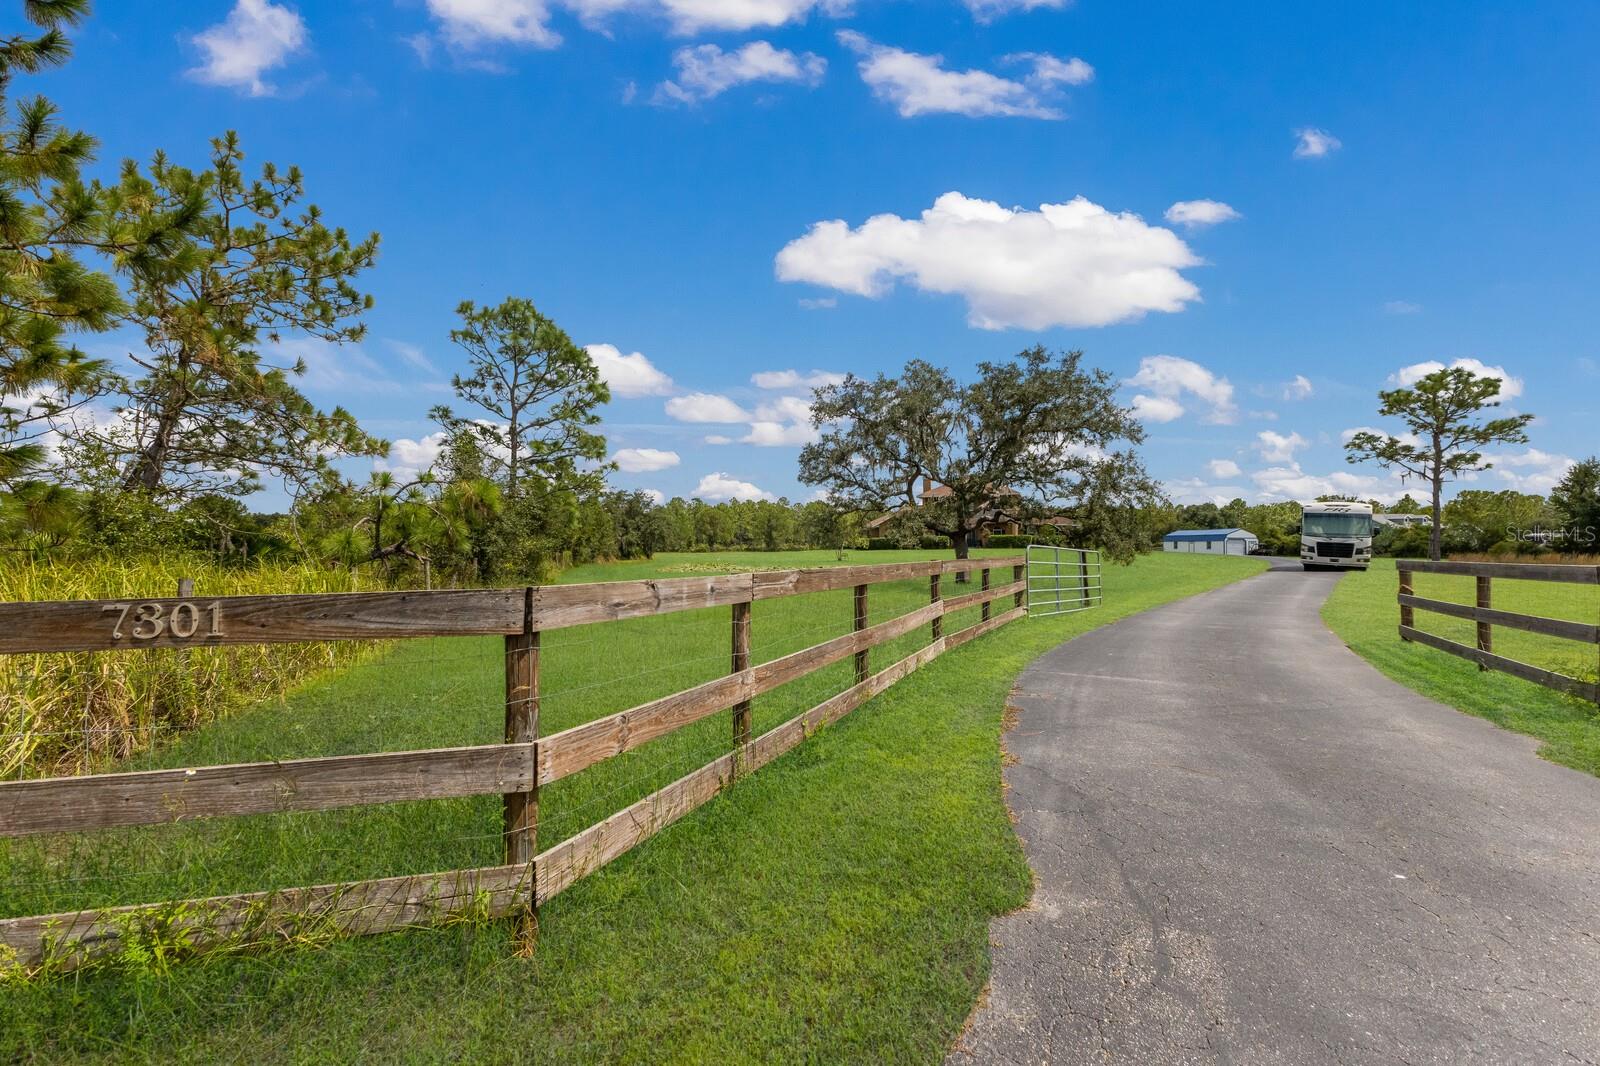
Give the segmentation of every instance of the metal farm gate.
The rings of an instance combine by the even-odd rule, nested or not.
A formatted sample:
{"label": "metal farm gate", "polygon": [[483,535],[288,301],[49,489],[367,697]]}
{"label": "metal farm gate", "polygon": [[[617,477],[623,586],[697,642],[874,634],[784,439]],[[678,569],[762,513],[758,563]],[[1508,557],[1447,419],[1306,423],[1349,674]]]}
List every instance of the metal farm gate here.
{"label": "metal farm gate", "polygon": [[1096,550],[1060,547],[1048,545],[1029,545],[1026,550],[1027,613],[1029,617],[1042,617],[1079,611],[1099,606],[1103,598],[1101,553]]}

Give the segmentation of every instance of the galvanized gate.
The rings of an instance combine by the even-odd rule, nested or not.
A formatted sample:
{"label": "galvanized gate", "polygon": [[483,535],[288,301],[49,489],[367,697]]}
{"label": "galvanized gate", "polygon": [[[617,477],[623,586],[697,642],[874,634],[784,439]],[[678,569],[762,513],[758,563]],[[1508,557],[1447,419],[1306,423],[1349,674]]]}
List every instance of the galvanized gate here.
{"label": "galvanized gate", "polygon": [[1027,610],[1028,617],[1042,617],[1085,610],[1101,605],[1103,596],[1101,552],[1095,550],[1030,544],[1026,550]]}

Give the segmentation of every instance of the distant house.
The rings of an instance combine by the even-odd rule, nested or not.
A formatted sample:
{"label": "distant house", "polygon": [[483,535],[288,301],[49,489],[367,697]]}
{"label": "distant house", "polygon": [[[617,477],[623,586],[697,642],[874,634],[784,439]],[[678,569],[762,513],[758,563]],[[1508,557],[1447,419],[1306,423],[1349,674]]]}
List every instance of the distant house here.
{"label": "distant house", "polygon": [[1179,530],[1166,534],[1163,539],[1163,552],[1210,553],[1220,555],[1249,555],[1259,549],[1259,540],[1256,535],[1244,529],[1234,528],[1207,530]]}
{"label": "distant house", "polygon": [[1374,513],[1372,517],[1375,524],[1399,527],[1426,526],[1431,524],[1431,516],[1427,514],[1403,513]]}

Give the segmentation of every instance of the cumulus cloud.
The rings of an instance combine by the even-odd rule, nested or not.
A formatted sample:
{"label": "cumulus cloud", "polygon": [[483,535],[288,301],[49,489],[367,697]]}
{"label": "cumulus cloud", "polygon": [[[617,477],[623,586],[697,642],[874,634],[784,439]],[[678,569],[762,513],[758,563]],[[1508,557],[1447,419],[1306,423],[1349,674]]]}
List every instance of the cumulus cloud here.
{"label": "cumulus cloud", "polygon": [[660,506],[666,501],[666,497],[662,491],[650,488],[636,490],[646,495],[655,506]]}
{"label": "cumulus cloud", "polygon": [[1292,461],[1295,452],[1309,446],[1309,441],[1296,432],[1285,435],[1272,431],[1262,431],[1257,434],[1256,448],[1265,461],[1285,463]]}
{"label": "cumulus cloud", "polygon": [[1175,503],[1190,504],[1212,503],[1220,507],[1246,494],[1246,490],[1237,485],[1212,483],[1199,478],[1188,478],[1165,483],[1164,487]]}
{"label": "cumulus cloud", "polygon": [[1486,457],[1492,462],[1494,475],[1511,488],[1525,493],[1548,494],[1576,462],[1567,455],[1548,453],[1532,447],[1521,453],[1503,453]]}
{"label": "cumulus cloud", "polygon": [[445,41],[459,48],[472,48],[494,41],[552,49],[561,42],[561,36],[549,28],[550,5],[543,0],[426,0],[427,9],[436,18]]}
{"label": "cumulus cloud", "polygon": [[1212,477],[1220,479],[1237,478],[1241,473],[1241,469],[1237,463],[1231,460],[1210,460],[1207,465],[1208,471]]}
{"label": "cumulus cloud", "polygon": [[979,22],[988,22],[1000,16],[1018,12],[1025,12],[1037,9],[1058,9],[1066,6],[1071,0],[963,0],[964,4]]}
{"label": "cumulus cloud", "polygon": [[665,406],[666,413],[671,417],[680,421],[695,423],[727,423],[748,422],[752,420],[750,413],[729,398],[718,394],[692,393],[687,395],[669,399]]}
{"label": "cumulus cloud", "polygon": [[705,444],[709,445],[718,446],[728,445],[734,443],[733,438],[725,435],[717,434],[708,435],[703,438]]}
{"label": "cumulus cloud", "polygon": [[708,502],[770,500],[776,497],[750,482],[736,479],[723,472],[718,472],[704,475],[692,495]]}
{"label": "cumulus cloud", "polygon": [[1169,223],[1182,225],[1190,229],[1197,229],[1241,218],[1241,214],[1228,204],[1216,200],[1203,199],[1197,200],[1176,202],[1167,209],[1164,216]]}
{"label": "cumulus cloud", "polygon": [[376,459],[373,464],[375,471],[389,472],[402,479],[407,480],[432,467],[439,457],[448,438],[446,432],[440,431],[423,437],[419,440],[399,439],[392,442],[388,454],[384,457]]}
{"label": "cumulus cloud", "polygon": [[1033,63],[1033,71],[1021,82],[980,70],[954,71],[945,69],[943,56],[916,53],[874,42],[855,31],[839,31],[838,41],[859,56],[859,72],[876,97],[894,105],[902,117],[944,113],[976,117],[1002,116],[1061,119],[1064,113],[1047,101],[1045,94],[1061,84],[1081,84],[1092,77],[1092,68],[1081,60],[1063,60],[1047,55],[1026,52],[1016,57]]}
{"label": "cumulus cloud", "polygon": [[967,301],[969,325],[985,329],[1101,326],[1136,319],[1151,311],[1176,312],[1200,297],[1198,288],[1179,272],[1201,261],[1172,230],[1146,224],[1136,213],[1113,213],[1082,197],[1030,211],[948,192],[914,220],[888,214],[874,216],[855,229],[842,220],[818,222],[778,253],[775,272],[781,281],[810,283],[871,298],[881,298],[900,280],[922,291],[960,295]]}
{"label": "cumulus cloud", "polygon": [[656,368],[640,351],[624,355],[616,346],[609,344],[591,344],[585,349],[614,396],[629,398],[669,394],[674,386],[671,378]]}
{"label": "cumulus cloud", "polygon": [[459,49],[472,49],[496,43],[545,48],[557,47],[563,38],[549,25],[556,9],[564,9],[591,27],[600,27],[611,16],[626,14],[666,21],[675,33],[692,34],[708,30],[741,31],[779,26],[804,19],[814,12],[833,17],[849,13],[849,0],[425,0],[445,42]]}
{"label": "cumulus cloud", "polygon": [[673,55],[673,62],[677,72],[675,79],[663,82],[656,88],[655,101],[659,103],[678,103],[693,105],[713,98],[738,85],[755,82],[788,82],[814,86],[821,83],[828,64],[821,56],[809,52],[801,54],[776,48],[766,41],[753,41],[734,51],[725,51],[713,44],[682,48]]}
{"label": "cumulus cloud", "polygon": [[[1475,358],[1459,358],[1448,364],[1451,369],[1459,368],[1464,369],[1479,377],[1492,377],[1501,380],[1500,401],[1509,400],[1521,395],[1524,387],[1523,380],[1513,376],[1500,366],[1490,366]],[[1425,361],[1403,367],[1389,378],[1390,383],[1404,387],[1409,387],[1428,375],[1447,368],[1445,363],[1438,361]]]}
{"label": "cumulus cloud", "polygon": [[1296,375],[1292,380],[1284,385],[1282,389],[1282,399],[1289,401],[1297,401],[1307,399],[1313,395],[1314,389],[1312,382],[1303,375]]}
{"label": "cumulus cloud", "polygon": [[620,470],[630,473],[656,472],[676,467],[682,460],[677,452],[647,448],[629,448],[617,451],[611,458]]}
{"label": "cumulus cloud", "polygon": [[1294,131],[1296,143],[1293,153],[1294,158],[1303,159],[1326,157],[1342,147],[1342,142],[1332,134],[1322,129],[1311,127],[1304,127]]}
{"label": "cumulus cloud", "polygon": [[1237,420],[1238,412],[1234,400],[1234,388],[1228,380],[1215,374],[1197,362],[1179,357],[1162,354],[1141,359],[1139,371],[1123,384],[1141,391],[1133,397],[1133,410],[1141,419],[1154,422],[1169,422],[1185,414],[1182,397],[1192,395],[1207,405],[1208,411],[1204,421],[1214,424],[1231,424]]}
{"label": "cumulus cloud", "polygon": [[265,72],[282,64],[305,47],[308,37],[305,25],[298,13],[288,7],[274,4],[267,0],[238,0],[225,20],[196,34],[191,41],[202,52],[202,62],[188,73],[195,79],[206,83],[243,89],[253,96],[271,95],[275,88],[261,78]]}
{"label": "cumulus cloud", "polygon": [[1174,421],[1185,413],[1185,409],[1180,402],[1171,398],[1141,394],[1134,396],[1131,406],[1134,415],[1142,422],[1162,424]]}
{"label": "cumulus cloud", "polygon": [[751,381],[758,388],[769,390],[790,389],[803,387],[812,389],[842,383],[845,379],[845,374],[814,370],[804,375],[793,369],[779,371],[759,372],[752,376]]}
{"label": "cumulus cloud", "polygon": [[1369,426],[1360,426],[1344,429],[1340,435],[1341,442],[1346,444],[1359,433],[1368,432],[1381,437],[1387,437],[1393,435],[1404,444],[1415,446],[1421,444],[1421,438],[1414,433],[1408,432],[1393,434],[1386,430]]}
{"label": "cumulus cloud", "polygon": [[1395,494],[1398,490],[1397,482],[1341,471],[1325,475],[1316,475],[1305,472],[1298,463],[1292,463],[1260,470],[1250,476],[1265,501],[1289,500],[1308,501],[1324,495],[1351,495],[1361,497],[1376,497]]}
{"label": "cumulus cloud", "polygon": [[741,439],[741,443],[765,447],[797,447],[816,441],[821,434],[811,423],[812,412],[808,401],[800,397],[786,396],[758,405],[748,434]]}

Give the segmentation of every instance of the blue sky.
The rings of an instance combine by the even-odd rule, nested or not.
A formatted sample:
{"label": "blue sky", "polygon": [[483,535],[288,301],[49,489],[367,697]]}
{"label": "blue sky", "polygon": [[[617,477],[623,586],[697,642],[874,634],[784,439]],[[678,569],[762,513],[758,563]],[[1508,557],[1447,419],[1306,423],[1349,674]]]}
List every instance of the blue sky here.
{"label": "blue sky", "polygon": [[1376,392],[1421,364],[1469,360],[1507,375],[1510,408],[1537,413],[1531,447],[1511,449],[1473,487],[1546,489],[1569,461],[1597,451],[1600,351],[1594,332],[1600,96],[1591,58],[1600,42],[1600,5],[1573,3],[1327,4],[981,0],[389,0],[100,3],[65,70],[26,80],[101,139],[103,167],[162,148],[180,162],[202,164],[208,137],[236,128],[251,159],[302,165],[311,197],[337,225],[383,233],[368,340],[339,350],[304,343],[313,400],[343,404],[396,446],[388,466],[425,462],[434,428],[425,417],[460,361],[447,340],[457,302],[527,296],[597,354],[616,392],[605,430],[623,469],[613,481],[670,495],[808,497],[794,476],[807,382],[929,359],[960,372],[1035,344],[1077,349],[1127,383],[1123,397],[1146,417],[1148,465],[1178,500],[1300,498],[1328,490],[1395,495],[1387,475],[1343,462],[1340,434],[1376,421]]}

